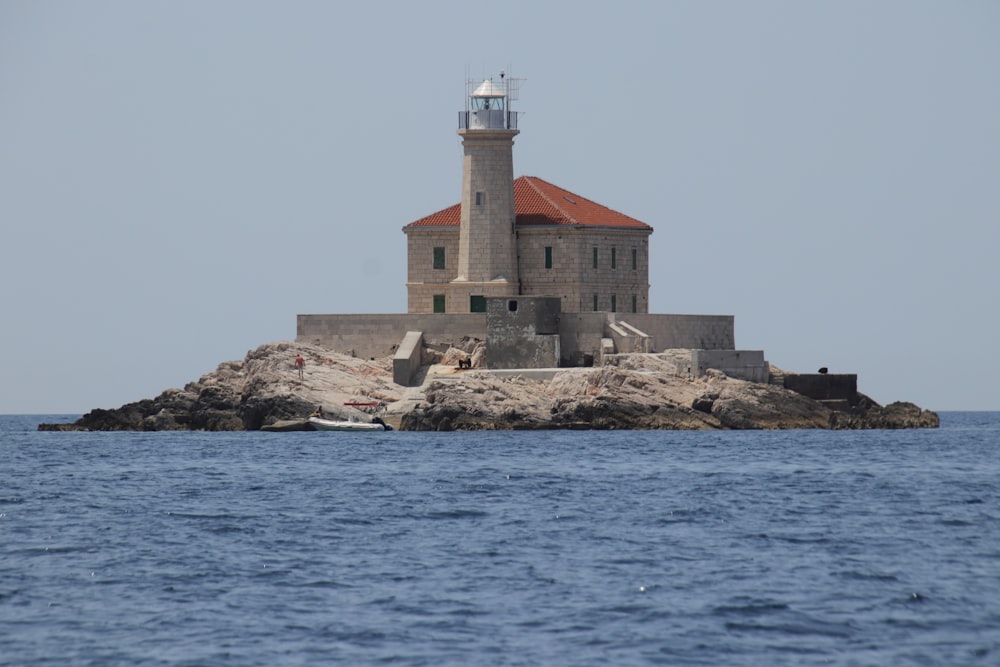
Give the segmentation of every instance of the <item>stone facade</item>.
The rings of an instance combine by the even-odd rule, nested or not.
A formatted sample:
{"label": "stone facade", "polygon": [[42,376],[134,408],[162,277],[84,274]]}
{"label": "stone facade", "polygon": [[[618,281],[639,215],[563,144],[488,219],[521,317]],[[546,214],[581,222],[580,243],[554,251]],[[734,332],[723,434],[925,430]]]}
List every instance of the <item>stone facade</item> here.
{"label": "stone facade", "polygon": [[473,110],[460,115],[463,152],[461,200],[458,204],[406,225],[408,313],[460,313],[485,311],[485,297],[502,296],[551,296],[561,298],[563,312],[648,312],[648,237],[653,231],[649,225],[534,177],[513,178],[513,151],[516,114],[506,107],[508,87],[486,81],[473,92],[469,100]]}
{"label": "stone facade", "polygon": [[541,227],[518,230],[518,257],[523,295],[560,296],[564,312],[595,312],[648,313],[648,232],[642,230],[598,228]]}
{"label": "stone facade", "polygon": [[[460,115],[463,156],[461,202],[406,225],[408,314],[391,315],[298,315],[297,340],[366,358],[394,355],[399,377],[412,376],[418,360],[417,348],[429,347],[441,350],[470,338],[486,341],[486,365],[499,369],[594,365],[615,352],[655,352],[667,349],[735,350],[733,316],[649,314],[649,225],[535,177],[513,178],[513,148],[517,115],[504,105],[506,89],[486,82],[472,96],[472,110]],[[705,363],[730,363],[730,356],[708,355]]]}
{"label": "stone facade", "polygon": [[469,304],[467,299],[460,303],[455,300],[459,297],[449,289],[449,284],[457,277],[459,258],[459,231],[453,227],[442,227],[438,228],[416,228],[408,234],[407,253],[408,275],[407,274],[408,313],[435,313],[434,297],[439,295],[445,312],[454,313],[460,312],[469,313]]}
{"label": "stone facade", "polygon": [[609,228],[601,229],[577,229],[566,227],[538,227],[518,230],[516,237],[516,263],[520,284],[511,285],[505,282],[468,282],[457,280],[460,269],[459,230],[453,227],[418,227],[407,230],[408,272],[407,279],[408,313],[435,313],[435,296],[439,297],[438,305],[444,304],[444,312],[457,313],[470,312],[471,295],[492,296],[522,295],[529,296],[556,296],[562,299],[563,312],[592,312],[647,313],[649,309],[648,258],[649,236],[647,232]]}

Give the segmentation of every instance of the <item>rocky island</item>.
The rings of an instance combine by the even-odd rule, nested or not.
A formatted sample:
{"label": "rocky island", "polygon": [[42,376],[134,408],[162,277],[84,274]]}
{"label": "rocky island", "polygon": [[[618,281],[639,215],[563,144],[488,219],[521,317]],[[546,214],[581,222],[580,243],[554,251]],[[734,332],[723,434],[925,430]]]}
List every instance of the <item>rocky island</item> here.
{"label": "rocky island", "polygon": [[[251,350],[242,361],[227,362],[181,389],[167,389],[157,396],[111,409],[94,409],[72,424],[41,424],[39,430],[213,430],[307,430],[306,417],[319,405],[329,416],[372,418],[345,404],[376,400],[386,406],[381,418],[395,429],[423,431],[530,429],[641,429],[686,430],[731,429],[885,429],[938,427],[938,415],[908,402],[881,405],[861,394],[855,405],[813,399],[777,384],[742,381],[711,369],[700,377],[678,377],[668,354],[622,354],[609,357],[604,366],[498,373],[479,368],[484,346],[480,341],[470,340],[443,353],[427,349],[415,386],[405,387],[393,383],[392,358],[365,360],[303,343],[275,342]],[[298,354],[306,360],[301,380],[293,364]]]}
{"label": "rocky island", "polygon": [[[268,343],[184,386],[116,409],[94,409],[72,424],[42,424],[42,430],[292,430],[309,428],[308,417],[318,406],[333,419],[373,419],[356,406],[378,404],[382,421],[397,429],[431,431],[498,429],[681,429],[906,428],[938,426],[938,415],[905,402],[882,406],[857,391],[857,375],[786,373],[766,362],[763,350],[738,349],[732,315],[652,313],[650,307],[651,225],[536,176],[513,177],[513,147],[520,115],[509,106],[517,98],[521,80],[501,72],[498,78],[466,82],[466,108],[458,113],[463,155],[460,202],[406,223],[407,313],[297,314],[295,342]],[[305,368],[295,368],[300,354]]]}
{"label": "rocky island", "polygon": [[787,374],[765,360],[763,350],[741,350],[736,346],[733,315],[657,314],[649,311],[650,225],[535,176],[513,177],[513,147],[519,113],[509,109],[521,81],[500,73],[499,80],[467,81],[466,109],[458,115],[463,149],[461,201],[407,224],[407,312],[402,314],[298,314],[295,342],[268,343],[180,388],[113,409],[94,409],[72,424],[41,424],[41,430],[300,430],[312,427],[307,418],[318,406],[333,419],[374,419],[357,408],[359,404],[380,406],[379,418],[394,429],[430,431],[501,429],[844,429],[937,427],[938,415],[908,403],[879,404],[857,391],[857,375]]}

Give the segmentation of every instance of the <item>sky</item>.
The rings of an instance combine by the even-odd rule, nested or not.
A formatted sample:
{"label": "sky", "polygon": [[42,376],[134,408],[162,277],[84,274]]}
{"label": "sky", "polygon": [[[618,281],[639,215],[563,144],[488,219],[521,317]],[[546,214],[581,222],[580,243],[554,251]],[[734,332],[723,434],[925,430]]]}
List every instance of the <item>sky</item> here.
{"label": "sky", "polygon": [[390,2],[127,0],[0,0],[0,414],[79,413],[144,399],[183,385],[269,341],[293,340],[298,313],[398,313],[406,310],[405,224],[459,201],[462,176],[456,113],[465,108],[466,79],[496,77],[501,69],[524,80],[514,108],[522,112],[514,153],[514,176],[534,175],[654,226],[650,247],[650,312],[734,315],[738,349],[763,349],[769,361],[787,371],[859,373],[859,390],[880,402],[909,401],[932,410],[1000,410],[1000,297],[1000,4],[991,0],[685,1]]}

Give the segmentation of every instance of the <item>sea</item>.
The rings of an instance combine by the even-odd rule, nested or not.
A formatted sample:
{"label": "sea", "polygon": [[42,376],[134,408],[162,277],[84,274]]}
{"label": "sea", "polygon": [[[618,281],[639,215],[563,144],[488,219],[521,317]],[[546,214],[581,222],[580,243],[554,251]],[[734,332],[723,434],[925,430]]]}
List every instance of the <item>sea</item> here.
{"label": "sea", "polygon": [[0,664],[13,666],[596,665],[1000,665],[1000,412],[949,412],[934,430],[681,432],[615,431],[368,433],[38,432],[38,422],[70,422],[78,415],[0,416]]}

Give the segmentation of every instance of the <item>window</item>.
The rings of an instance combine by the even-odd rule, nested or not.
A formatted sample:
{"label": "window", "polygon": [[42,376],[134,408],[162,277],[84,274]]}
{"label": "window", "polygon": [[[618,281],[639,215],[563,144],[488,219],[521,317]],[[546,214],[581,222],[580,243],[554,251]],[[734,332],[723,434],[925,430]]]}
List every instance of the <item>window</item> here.
{"label": "window", "polygon": [[611,247],[611,268],[614,269],[616,268],[616,247]]}
{"label": "window", "polygon": [[516,300],[509,300],[508,303],[508,311],[511,312],[517,312],[518,308],[518,301]]}
{"label": "window", "polygon": [[470,295],[470,312],[475,313],[482,312],[486,312],[486,303],[485,296],[481,295]]}
{"label": "window", "polygon": [[441,294],[433,295],[433,313],[442,313],[446,312],[445,307],[445,295]]}
{"label": "window", "polygon": [[475,194],[475,206],[481,206],[485,205],[485,192],[477,191]]}
{"label": "window", "polygon": [[632,260],[632,270],[637,270],[637,250],[636,248],[632,248],[631,252]]}
{"label": "window", "polygon": [[616,312],[616,295],[612,294],[610,298],[610,308],[611,312]]}
{"label": "window", "polygon": [[597,313],[599,306],[599,297],[597,293],[593,294],[593,311]]}
{"label": "window", "polygon": [[633,294],[631,298],[632,313],[637,313],[637,296]]}
{"label": "window", "polygon": [[545,252],[545,269],[552,269],[552,246],[546,246],[544,250]]}
{"label": "window", "polygon": [[592,267],[597,270],[598,267],[598,247],[594,246],[592,250]]}
{"label": "window", "polygon": [[445,247],[433,247],[433,269],[445,269]]}

